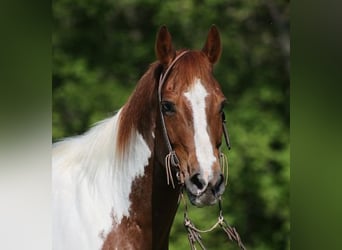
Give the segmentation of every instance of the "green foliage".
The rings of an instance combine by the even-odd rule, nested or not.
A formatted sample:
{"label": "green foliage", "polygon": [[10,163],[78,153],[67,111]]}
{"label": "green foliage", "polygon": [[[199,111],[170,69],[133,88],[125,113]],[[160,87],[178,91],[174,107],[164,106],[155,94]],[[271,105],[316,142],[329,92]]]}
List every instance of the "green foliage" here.
{"label": "green foliage", "polygon": [[[68,0],[54,0],[53,5],[54,30],[52,39],[53,45],[53,140],[85,132],[94,123],[111,115],[126,102],[136,83],[151,62],[155,61],[154,44],[156,31],[163,24],[167,24],[177,48],[187,47],[199,50],[203,45],[209,28],[214,22],[220,30],[223,47],[223,51],[220,61],[215,68],[215,76],[220,83],[229,103],[226,111],[232,146],[232,150],[226,153],[229,159],[229,184],[223,197],[224,213],[229,223],[236,227],[248,249],[290,249],[289,194],[290,164],[289,155],[289,5],[287,0],[266,1],[182,0],[159,1],[153,0],[106,1]],[[170,249],[189,249],[185,230],[182,224],[183,208],[179,208],[172,231]],[[191,217],[198,227],[207,228],[216,222],[217,207],[211,208],[191,208]],[[228,243],[221,231],[217,230],[203,237],[209,249],[238,249],[234,244]]]}

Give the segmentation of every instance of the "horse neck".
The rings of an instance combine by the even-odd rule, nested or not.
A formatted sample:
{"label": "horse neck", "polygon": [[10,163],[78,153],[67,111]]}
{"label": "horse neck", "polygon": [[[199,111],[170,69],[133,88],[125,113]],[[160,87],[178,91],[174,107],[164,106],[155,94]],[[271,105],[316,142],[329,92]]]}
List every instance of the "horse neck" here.
{"label": "horse neck", "polygon": [[152,76],[157,68],[154,64],[142,78],[130,99],[121,112],[117,146],[119,151],[126,152],[124,155],[130,155],[129,159],[135,159],[141,150],[135,149],[131,150],[127,145],[135,145],[129,142],[133,131],[141,135],[151,152],[147,165],[145,165],[143,175],[135,179],[132,183],[129,199],[131,201],[129,217],[124,217],[120,225],[109,234],[106,240],[107,245],[111,246],[112,242],[124,241],[124,237],[131,237],[126,241],[130,241],[132,245],[140,245],[146,247],[146,249],[168,249],[168,239],[173,220],[177,209],[177,202],[179,190],[173,188],[167,185],[165,171],[164,160],[167,150],[165,142],[161,131],[159,108],[157,104],[157,90],[156,81]]}
{"label": "horse neck", "polygon": [[[145,167],[145,171],[143,176],[135,180],[132,185],[132,191],[130,197],[132,201],[131,208],[132,221],[138,222],[142,230],[144,243],[148,246],[151,244],[151,249],[168,249],[169,236],[172,225],[178,206],[178,197],[180,191],[178,185],[175,189],[170,185],[168,185],[166,175],[164,159],[168,151],[165,140],[163,136],[160,121],[160,113],[154,109],[150,111],[153,115],[155,124],[151,127],[154,127],[153,134],[154,136],[148,138],[146,137],[147,144],[150,145],[152,151],[148,166]],[[144,134],[150,135],[153,133],[141,133]],[[148,238],[152,241],[147,244]]]}
{"label": "horse neck", "polygon": [[[162,182],[154,180],[153,183],[152,208],[152,220],[153,228],[152,232],[153,236],[153,243],[154,249],[168,249],[169,236],[172,224],[178,207],[177,200],[178,200],[179,188],[173,189],[169,186],[165,186],[166,180],[165,178],[161,178]],[[163,169],[165,167],[157,164],[153,168]],[[158,178],[156,172],[159,171],[154,170],[154,179]],[[165,177],[164,175],[161,176]]]}
{"label": "horse neck", "polygon": [[[167,184],[165,165],[165,157],[168,153],[166,142],[163,134],[157,96],[157,88],[154,88],[153,93],[148,93],[141,94],[138,87],[136,94],[139,96],[150,96],[144,100],[151,100],[144,104],[138,103],[140,107],[145,107],[144,111],[139,112],[139,116],[135,117],[136,127],[144,138],[152,153],[149,161],[149,165],[145,168],[145,172],[143,177],[138,179],[133,183],[131,196],[132,200],[131,214],[137,214],[136,220],[143,224],[142,228],[151,228],[151,231],[145,230],[145,240],[152,236],[152,249],[168,249],[168,242],[170,230],[177,210],[178,204],[179,186],[175,189]],[[144,218],[138,218],[141,213]],[[127,109],[135,111],[132,107]],[[128,115],[132,115],[131,112],[127,112]],[[141,82],[146,85],[147,82]],[[149,222],[152,225],[149,227]]]}
{"label": "horse neck", "polygon": [[[166,143],[162,131],[160,121],[160,116],[157,111],[155,138],[154,162],[153,166],[152,209],[153,235],[153,244],[155,247],[155,249],[168,249],[168,244],[169,236],[172,224],[178,207],[179,187],[174,188],[170,185],[167,184],[167,180],[164,160],[167,153],[168,153]],[[176,180],[175,176],[173,180]]]}

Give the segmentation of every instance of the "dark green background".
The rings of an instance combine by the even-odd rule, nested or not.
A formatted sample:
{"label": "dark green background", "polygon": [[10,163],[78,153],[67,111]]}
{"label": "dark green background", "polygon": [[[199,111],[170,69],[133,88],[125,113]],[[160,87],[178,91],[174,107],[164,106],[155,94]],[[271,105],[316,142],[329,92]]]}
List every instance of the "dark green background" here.
{"label": "dark green background", "polygon": [[[1,199],[0,214],[1,249],[21,249],[44,250],[51,249],[51,143],[52,99],[51,95],[52,57],[51,51],[52,47],[51,34],[55,33],[51,26],[53,2],[12,0],[0,2],[0,144],[0,195]],[[306,249],[315,250],[327,249],[338,250],[342,249],[342,195],[342,177],[341,158],[342,146],[341,129],[342,125],[341,106],[342,80],[341,67],[342,63],[341,8],[341,1],[333,0],[296,0],[291,3],[291,167],[291,249],[300,250]],[[200,37],[198,41],[201,44],[210,24],[205,23],[195,27],[200,28]],[[173,15],[165,24],[182,19],[185,13]],[[234,179],[224,199],[229,198],[237,183]],[[176,28],[171,30],[177,38],[184,34]],[[230,220],[238,210],[232,209],[227,211]],[[236,151],[237,137],[231,135],[234,142],[232,152]],[[220,30],[231,27],[229,22],[219,26]],[[151,35],[157,30],[161,23],[155,22]],[[242,225],[240,221],[233,221],[239,232]],[[231,169],[236,168],[236,163],[231,159],[230,163]],[[201,19],[191,20],[195,24],[207,16],[201,15]],[[232,111],[228,105],[227,111],[229,119]],[[271,234],[264,237],[268,243]],[[149,60],[153,60],[154,56],[151,48],[151,56]],[[221,249],[227,245],[221,245],[215,249]],[[224,55],[230,51],[224,48]],[[141,66],[146,68],[149,61]],[[152,40],[146,49],[153,45]],[[235,127],[230,123],[231,130]],[[220,20],[220,15],[214,20]],[[253,233],[258,234],[259,229]]]}

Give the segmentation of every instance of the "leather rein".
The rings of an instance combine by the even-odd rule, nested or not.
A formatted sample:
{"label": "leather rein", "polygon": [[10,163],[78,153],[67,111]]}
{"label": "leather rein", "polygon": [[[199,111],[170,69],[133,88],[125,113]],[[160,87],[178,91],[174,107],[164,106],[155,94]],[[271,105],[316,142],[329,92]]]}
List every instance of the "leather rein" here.
{"label": "leather rein", "polygon": [[[225,232],[230,240],[236,242],[241,249],[246,249],[243,244],[235,228],[230,226],[224,218],[223,215],[221,201],[221,197],[219,197],[219,213],[218,220],[209,230],[201,230],[195,227],[195,226],[191,221],[188,215],[187,202],[183,195],[184,185],[184,174],[181,172],[180,163],[175,151],[172,147],[168,134],[162,109],[162,88],[166,81],[171,70],[178,60],[189,51],[185,50],[175,57],[174,59],[164,72],[160,76],[158,86],[158,93],[159,109],[164,139],[169,152],[165,158],[165,164],[167,180],[167,185],[171,184],[174,189],[176,188],[173,178],[171,166],[176,172],[176,178],[180,187],[179,203],[182,199],[184,203],[184,225],[188,233],[188,239],[192,250],[196,250],[196,242],[202,250],[206,249],[202,242],[202,238],[200,233],[206,233],[212,231],[219,225]],[[222,124],[223,132],[226,144],[229,150],[231,149],[228,131],[226,124],[226,120],[224,112],[222,112]],[[220,153],[220,161],[223,172],[226,164],[227,171],[226,184],[228,177],[228,162],[226,156],[222,153]]]}

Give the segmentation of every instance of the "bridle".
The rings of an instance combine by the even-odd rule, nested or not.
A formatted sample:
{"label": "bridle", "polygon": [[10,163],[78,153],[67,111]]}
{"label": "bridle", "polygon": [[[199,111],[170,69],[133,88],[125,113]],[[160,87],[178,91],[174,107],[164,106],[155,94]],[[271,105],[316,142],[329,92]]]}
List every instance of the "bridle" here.
{"label": "bridle", "polygon": [[[179,163],[180,163],[175,151],[173,149],[171,143],[169,139],[164,117],[162,109],[162,88],[171,70],[178,60],[184,55],[190,51],[185,50],[175,57],[164,73],[161,73],[158,84],[158,93],[159,109],[161,120],[162,129],[165,142],[169,152],[165,158],[165,163],[167,179],[167,184],[172,186],[175,189],[171,167],[176,170],[176,175],[178,182],[178,184],[183,185],[184,183],[184,177],[181,172]],[[224,112],[222,112],[222,122],[223,132],[226,144],[229,150],[231,149],[228,131],[226,124],[226,120]],[[222,158],[223,156],[222,152],[221,154]]]}
{"label": "bridle", "polygon": [[182,174],[181,176],[181,172],[178,158],[175,151],[173,149],[170,141],[168,135],[167,129],[165,124],[164,115],[162,109],[162,98],[161,96],[162,88],[169,74],[169,73],[175,64],[182,56],[188,52],[189,51],[183,51],[174,59],[165,71],[163,74],[162,72],[159,79],[158,88],[158,93],[159,109],[161,120],[162,129],[165,142],[169,152],[165,158],[165,163],[167,179],[167,183],[169,186],[171,182],[173,188],[175,189],[175,185],[173,179],[172,171],[171,170],[171,165],[176,171],[176,176],[179,184],[183,185],[184,183],[184,178]]}
{"label": "bridle", "polygon": [[[221,201],[221,197],[219,197],[219,213],[218,220],[210,229],[206,230],[201,230],[195,227],[195,226],[191,221],[188,214],[187,204],[183,194],[184,184],[184,176],[182,172],[181,173],[180,162],[175,151],[172,147],[168,134],[166,126],[163,112],[162,107],[162,88],[171,70],[178,60],[187,53],[190,51],[185,50],[175,57],[171,63],[163,73],[161,73],[158,84],[158,93],[159,109],[163,134],[166,145],[168,149],[168,153],[165,158],[165,164],[167,180],[167,184],[170,185],[170,183],[175,190],[176,187],[173,178],[171,166],[176,172],[176,176],[178,183],[180,186],[179,202],[182,200],[184,203],[184,225],[188,233],[188,239],[192,250],[196,250],[196,243],[204,250],[206,249],[202,242],[202,238],[200,233],[204,233],[209,232],[213,230],[218,226],[222,228],[227,235],[230,240],[237,242],[238,246],[242,249],[246,249],[243,244],[240,238],[238,233],[235,228],[230,226],[224,218],[223,215]],[[223,132],[226,144],[229,150],[231,149],[229,138],[228,130],[226,124],[226,118],[224,113],[222,110],[222,124]],[[224,154],[220,152],[220,157],[221,165],[224,171],[224,162],[228,163],[226,159]],[[228,164],[227,165],[227,172],[228,170]],[[228,178],[228,174],[226,180],[226,182]]]}

